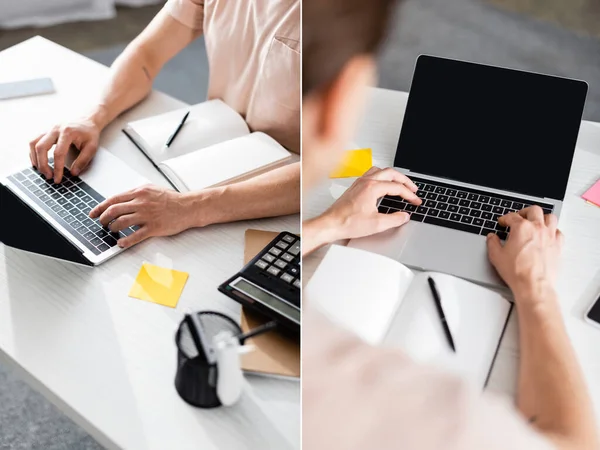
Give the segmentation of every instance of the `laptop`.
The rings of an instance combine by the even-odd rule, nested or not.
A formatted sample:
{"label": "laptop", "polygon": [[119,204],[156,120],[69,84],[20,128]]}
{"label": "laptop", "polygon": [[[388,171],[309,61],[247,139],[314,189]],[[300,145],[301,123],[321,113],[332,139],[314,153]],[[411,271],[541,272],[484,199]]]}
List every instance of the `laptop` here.
{"label": "laptop", "polygon": [[394,161],[394,167],[411,178],[419,188],[417,194],[424,202],[418,208],[397,197],[386,196],[378,202],[379,213],[385,214],[406,211],[411,213],[411,221],[403,227],[365,238],[351,240],[349,246],[389,256],[413,268],[452,274],[481,284],[502,287],[503,283],[488,260],[485,236],[492,231],[505,241],[510,231],[499,225],[498,217],[537,204],[546,212],[560,216],[587,94],[587,84],[582,81],[425,55],[421,55],[417,61]]}
{"label": "laptop", "polygon": [[[149,183],[149,181],[137,173],[119,159],[103,148],[99,148],[95,157],[89,168],[79,176],[72,175],[68,168],[77,156],[77,151],[72,147],[67,157],[63,180],[56,186],[52,180],[46,180],[41,173],[32,167],[24,169],[0,179],[0,241],[8,246],[49,257],[89,266],[96,266],[125,250],[117,246],[117,240],[135,232],[139,227],[134,226],[115,233],[102,227],[98,219],[90,219],[89,214],[92,208],[112,196]],[[53,167],[53,158],[49,157],[49,163]]]}

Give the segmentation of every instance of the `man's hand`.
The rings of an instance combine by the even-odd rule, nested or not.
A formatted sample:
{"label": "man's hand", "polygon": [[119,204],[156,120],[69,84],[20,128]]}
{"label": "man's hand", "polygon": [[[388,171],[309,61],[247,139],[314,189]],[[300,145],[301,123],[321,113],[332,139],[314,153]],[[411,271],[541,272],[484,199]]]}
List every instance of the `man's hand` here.
{"label": "man's hand", "polygon": [[[489,258],[499,274],[511,289],[516,298],[523,293],[529,293],[544,288],[553,289],[557,276],[559,259],[563,241],[563,235],[557,228],[557,217],[551,214],[544,216],[542,209],[536,205],[515,213],[511,213],[500,218],[500,224],[510,228],[510,236],[503,247],[497,235],[491,234],[487,236]],[[531,298],[526,294],[523,298]]]}
{"label": "man's hand", "polygon": [[153,236],[170,236],[181,232],[191,227],[190,220],[192,209],[187,204],[185,196],[177,192],[156,186],[148,185],[118,195],[106,200],[94,208],[90,213],[91,218],[99,217],[102,225],[115,232],[137,224],[140,228],[128,237],[119,239],[118,243],[120,247],[127,248]]}
{"label": "man's hand", "polygon": [[390,214],[382,214],[378,212],[377,205],[378,199],[386,195],[399,196],[415,205],[420,205],[423,201],[415,194],[419,188],[405,175],[392,168],[380,169],[374,166],[360,178],[321,216],[315,219],[305,222],[303,229],[308,231],[303,238],[303,253],[307,253],[321,246],[336,240],[356,238],[370,235],[403,225],[410,220],[409,214],[402,212]]}
{"label": "man's hand", "polygon": [[599,449],[599,442],[593,408],[581,369],[565,328],[558,298],[554,289],[563,241],[563,235],[557,228],[557,218],[553,215],[544,215],[541,207],[533,206],[516,213],[511,213],[500,218],[501,225],[510,227],[510,235],[503,247],[497,235],[489,235],[487,239],[490,260],[513,292],[518,312],[520,351],[519,378],[517,400],[518,406],[525,418],[558,449]]}
{"label": "man's hand", "polygon": [[[57,125],[48,132],[42,134],[30,142],[30,155],[31,163],[48,179],[54,178],[55,183],[61,183],[65,164],[65,159],[70,146],[73,145],[80,151],[79,155],[72,165],[71,171],[75,176],[82,172],[89,164],[95,155],[97,150],[101,129],[92,119],[84,118],[62,125]],[[56,144],[54,152],[54,172],[48,164],[48,151]]]}

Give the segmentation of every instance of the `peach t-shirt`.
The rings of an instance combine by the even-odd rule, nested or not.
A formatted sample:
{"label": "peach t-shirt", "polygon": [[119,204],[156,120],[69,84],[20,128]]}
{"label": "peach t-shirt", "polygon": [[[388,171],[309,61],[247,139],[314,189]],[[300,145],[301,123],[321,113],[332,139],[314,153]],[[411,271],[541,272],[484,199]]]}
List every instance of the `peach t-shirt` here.
{"label": "peach t-shirt", "polygon": [[242,115],[252,131],[261,131],[271,136],[289,150],[300,153],[300,0],[169,0],[165,7],[169,14],[184,25],[196,30],[203,30],[210,69],[208,99],[219,98]]}
{"label": "peach t-shirt", "polygon": [[312,308],[303,306],[302,330],[302,450],[328,450],[333,449],[356,450],[505,450],[509,449],[548,450],[553,448],[547,440],[533,430],[509,403],[491,395],[483,394],[458,378],[415,363],[397,350],[375,347],[366,344],[350,333],[336,326]]}

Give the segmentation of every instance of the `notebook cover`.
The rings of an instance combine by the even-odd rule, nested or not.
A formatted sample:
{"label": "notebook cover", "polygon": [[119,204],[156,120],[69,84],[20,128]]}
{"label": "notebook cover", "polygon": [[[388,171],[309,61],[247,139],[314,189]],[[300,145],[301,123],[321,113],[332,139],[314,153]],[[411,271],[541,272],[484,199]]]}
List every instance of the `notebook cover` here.
{"label": "notebook cover", "polygon": [[[276,332],[271,332],[256,337],[249,341],[255,347],[254,351],[242,356],[242,368],[248,372],[264,375],[300,378],[300,343]],[[250,229],[245,232],[244,264],[246,264],[277,236],[279,232],[273,232]],[[241,326],[244,332],[257,327],[268,321],[243,307],[241,318]]]}

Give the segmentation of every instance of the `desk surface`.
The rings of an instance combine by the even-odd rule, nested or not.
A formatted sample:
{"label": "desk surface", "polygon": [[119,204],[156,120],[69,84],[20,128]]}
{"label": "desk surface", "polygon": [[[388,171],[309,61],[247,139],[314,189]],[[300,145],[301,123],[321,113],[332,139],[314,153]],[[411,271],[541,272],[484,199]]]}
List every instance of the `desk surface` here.
{"label": "desk surface", "polygon": [[[600,177],[600,124],[583,121],[568,186],[567,194],[561,214],[559,225],[566,237],[561,277],[557,286],[568,331],[585,374],[596,409],[598,422],[600,426],[600,330],[583,321],[584,314],[600,291],[600,208],[587,204],[580,198],[581,194]],[[408,96],[408,93],[379,89],[373,89],[364,118],[353,143],[360,148],[373,148],[374,166],[387,167],[392,165]],[[511,318],[497,357],[488,386],[490,390],[512,396],[516,393],[517,372],[519,351],[516,313]],[[342,180],[327,180],[310,195],[304,198],[303,209],[303,218],[311,218],[325,211],[354,179]],[[326,252],[325,247],[303,261],[303,282],[307,282]]]}
{"label": "desk surface", "polygon": [[[176,360],[174,333],[184,313],[197,310],[218,310],[239,319],[240,306],[218,292],[216,287],[243,266],[244,232],[247,228],[299,232],[299,216],[294,216],[214,226],[188,231],[176,237],[152,239],[93,269],[57,262],[0,245],[0,357],[14,365],[20,375],[108,448],[145,449],[186,449],[299,448],[300,436],[299,382],[254,377],[249,380],[250,390],[235,407],[201,410],[190,407],[179,398],[173,386]],[[47,76],[54,80],[58,94],[0,102],[0,128],[2,132],[0,173],[5,174],[28,165],[28,141],[58,122],[77,116],[97,100],[108,71],[105,67],[42,38],[36,37],[0,53],[0,82]],[[165,181],[120,131],[125,122],[185,106],[182,102],[154,91],[142,104],[122,116],[102,134],[101,144],[155,183],[165,185]],[[126,295],[143,261],[190,272],[190,276],[177,308],[172,309],[130,298]]]}

